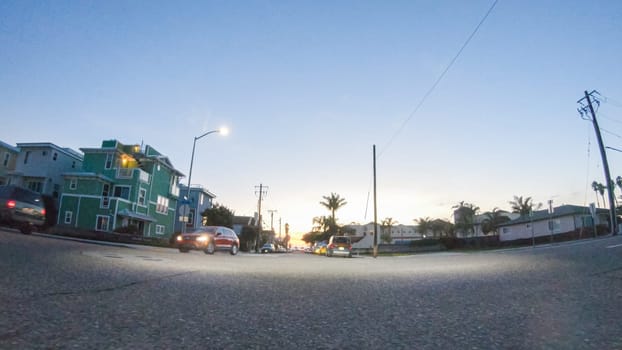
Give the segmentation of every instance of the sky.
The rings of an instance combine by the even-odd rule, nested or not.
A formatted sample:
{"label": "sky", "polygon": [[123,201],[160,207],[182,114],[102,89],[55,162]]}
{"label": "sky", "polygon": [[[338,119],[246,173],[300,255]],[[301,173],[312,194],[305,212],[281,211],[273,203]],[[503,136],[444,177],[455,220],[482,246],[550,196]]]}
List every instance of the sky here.
{"label": "sky", "polygon": [[[269,210],[274,210],[274,228],[289,223],[294,236],[311,230],[313,217],[331,214],[320,203],[324,197],[336,192],[348,202],[336,212],[339,224],[373,221],[372,146],[377,148],[377,220],[389,217],[401,224],[413,225],[418,217],[451,219],[452,207],[462,201],[477,205],[482,210],[507,209],[514,196],[532,197],[534,202],[584,205],[597,201],[590,185],[593,180],[605,183],[602,163],[592,123],[582,119],[576,108],[585,91],[598,90],[601,102],[597,112],[605,146],[622,149],[622,1],[511,1],[507,0],[433,1],[338,1],[20,1],[5,0],[0,3],[0,140],[13,145],[24,142],[49,142],[74,149],[99,147],[103,140],[116,139],[125,144],[149,144],[168,157],[177,169],[188,176],[194,137],[226,125],[230,135],[211,134],[197,141],[191,183],[202,185],[218,196],[214,201],[232,209],[237,215],[253,215],[257,210],[259,184],[268,188],[262,206],[266,227],[270,227]],[[612,177],[622,175],[622,152],[607,150]],[[492,11],[463,50],[456,55],[492,6]]]}

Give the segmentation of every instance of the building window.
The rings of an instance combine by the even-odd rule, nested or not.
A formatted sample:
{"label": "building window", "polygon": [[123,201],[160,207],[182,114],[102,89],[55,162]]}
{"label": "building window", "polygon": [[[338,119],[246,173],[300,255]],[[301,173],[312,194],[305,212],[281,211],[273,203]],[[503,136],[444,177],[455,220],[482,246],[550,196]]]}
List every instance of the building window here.
{"label": "building window", "polygon": [[552,220],[549,220],[548,223],[548,227],[551,233],[552,232],[560,232],[561,228],[561,223],[560,219],[556,219]]}
{"label": "building window", "polygon": [[31,151],[26,151],[24,160],[24,164],[27,164],[29,158],[30,152]]}
{"label": "building window", "polygon": [[186,224],[187,227],[194,227],[194,209],[190,209],[189,213],[188,214],[188,220]]}
{"label": "building window", "polygon": [[65,212],[64,223],[67,224],[71,224],[73,215],[73,212],[71,211],[67,211]]}
{"label": "building window", "polygon": [[128,200],[129,200],[130,196],[130,186],[115,186],[114,189],[114,197],[122,198]]}
{"label": "building window", "polygon": [[108,208],[109,206],[109,191],[110,185],[108,184],[103,184],[102,191],[101,208]]}
{"label": "building window", "polygon": [[70,167],[75,168],[76,163],[74,162],[76,161],[72,161],[72,166]]}
{"label": "building window", "polygon": [[47,154],[47,152],[46,151],[42,151],[42,155],[44,158]]}
{"label": "building window", "polygon": [[108,231],[109,221],[109,216],[105,216],[97,215],[97,219],[96,228],[97,231]]}
{"label": "building window", "polygon": [[110,153],[106,155],[105,168],[106,169],[111,169],[112,167],[113,158],[113,154]]}
{"label": "building window", "polygon": [[53,160],[56,161],[58,156],[58,153],[55,152],[53,155]]}
{"label": "building window", "polygon": [[165,231],[165,226],[163,225],[156,225],[155,233],[159,235],[163,235]]}
{"label": "building window", "polygon": [[168,213],[169,199],[165,197],[158,195],[156,208],[156,212],[157,212],[161,214],[166,214]]}
{"label": "building window", "polygon": [[3,166],[6,167],[8,166],[8,163],[10,159],[10,153],[6,152],[4,155]]}
{"label": "building window", "polygon": [[41,193],[42,191],[42,186],[43,186],[42,182],[38,181],[28,181],[27,184],[28,189],[29,189],[35,192]]}
{"label": "building window", "polygon": [[75,178],[71,178],[73,179],[70,179],[69,189],[72,190],[76,190],[77,188],[77,179]]}
{"label": "building window", "polygon": [[145,206],[146,192],[146,190],[142,188],[139,189],[138,200],[138,204],[142,206]]}

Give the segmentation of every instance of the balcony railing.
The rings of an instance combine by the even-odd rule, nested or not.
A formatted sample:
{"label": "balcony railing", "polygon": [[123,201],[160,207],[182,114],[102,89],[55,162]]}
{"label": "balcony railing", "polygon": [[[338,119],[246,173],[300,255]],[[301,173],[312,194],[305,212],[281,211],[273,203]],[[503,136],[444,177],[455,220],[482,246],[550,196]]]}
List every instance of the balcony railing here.
{"label": "balcony railing", "polygon": [[148,184],[150,181],[150,174],[139,168],[119,168],[117,169],[116,178],[119,179],[133,179],[135,173],[138,173],[138,178],[140,181]]}

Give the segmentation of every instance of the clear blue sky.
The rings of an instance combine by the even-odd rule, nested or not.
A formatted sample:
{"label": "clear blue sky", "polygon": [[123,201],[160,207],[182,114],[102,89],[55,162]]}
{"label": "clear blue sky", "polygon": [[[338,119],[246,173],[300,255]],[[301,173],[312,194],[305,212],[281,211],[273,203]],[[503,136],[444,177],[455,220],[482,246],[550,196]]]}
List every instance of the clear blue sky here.
{"label": "clear blue sky", "polygon": [[[449,1],[0,1],[0,140],[12,144],[23,142],[52,142],[64,148],[98,147],[103,139],[115,139],[128,144],[145,142],[169,157],[177,169],[188,174],[193,137],[226,124],[232,132],[226,137],[213,134],[198,141],[192,183],[201,183],[217,195],[217,201],[246,216],[256,211],[255,187],[262,183],[270,187],[262,208],[279,210],[274,217],[290,223],[296,233],[310,230],[313,217],[330,213],[318,204],[323,196],[335,191],[349,203],[336,213],[340,223],[372,221],[371,203],[365,217],[372,172],[372,144],[378,146],[378,216],[411,225],[416,217],[450,218],[452,206],[461,201],[473,202],[483,210],[506,209],[514,195],[532,196],[535,201],[584,205],[596,199],[589,185],[594,179],[605,183],[592,125],[581,119],[575,108],[584,91],[595,89],[610,99],[598,109],[606,145],[622,150],[622,1],[499,1],[485,23],[417,113],[410,115],[494,2],[490,0]],[[613,177],[622,174],[622,152],[608,152]]]}

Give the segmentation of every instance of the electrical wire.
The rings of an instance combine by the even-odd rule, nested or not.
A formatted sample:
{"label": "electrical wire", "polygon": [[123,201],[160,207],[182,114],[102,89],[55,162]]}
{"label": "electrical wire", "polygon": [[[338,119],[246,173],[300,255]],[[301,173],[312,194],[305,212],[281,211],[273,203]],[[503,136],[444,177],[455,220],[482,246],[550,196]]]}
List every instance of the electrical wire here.
{"label": "electrical wire", "polygon": [[601,112],[599,112],[599,116],[603,117],[603,118],[617,123],[621,123],[622,125],[622,121],[616,119],[608,116],[609,115],[604,114],[601,110]]}
{"label": "electrical wire", "polygon": [[601,127],[600,130],[606,133],[616,137],[622,139],[622,135],[621,137],[620,135],[613,132],[607,130]]}
{"label": "electrical wire", "polygon": [[587,199],[589,188],[590,167],[591,145],[591,132],[588,132],[587,152],[586,179],[586,186],[584,200],[584,206],[588,205],[587,204]]}
{"label": "electrical wire", "polygon": [[444,77],[449,70],[454,64],[475,35],[486,20],[496,5],[499,0],[495,0],[487,11],[486,13],[466,40],[453,58],[436,80],[428,90],[414,109],[391,137],[386,145],[379,153],[377,158],[380,158],[391,145],[403,130],[405,127],[416,114]]}
{"label": "electrical wire", "polygon": [[619,101],[610,97],[601,95],[602,96],[604,100],[603,102],[610,104],[617,107],[622,108],[622,102]]}
{"label": "electrical wire", "polygon": [[[384,148],[383,147],[376,157],[376,160],[380,158],[384,153],[388,149],[410,121],[413,118],[423,105],[427,99],[437,87],[449,70],[454,64],[488,17],[498,2],[498,0],[494,0],[494,1],[480,21],[471,33],[453,58],[425,94],[417,105],[391,137]],[[364,218],[366,218],[369,205],[369,201],[371,189],[371,184],[367,196],[367,201]]]}

